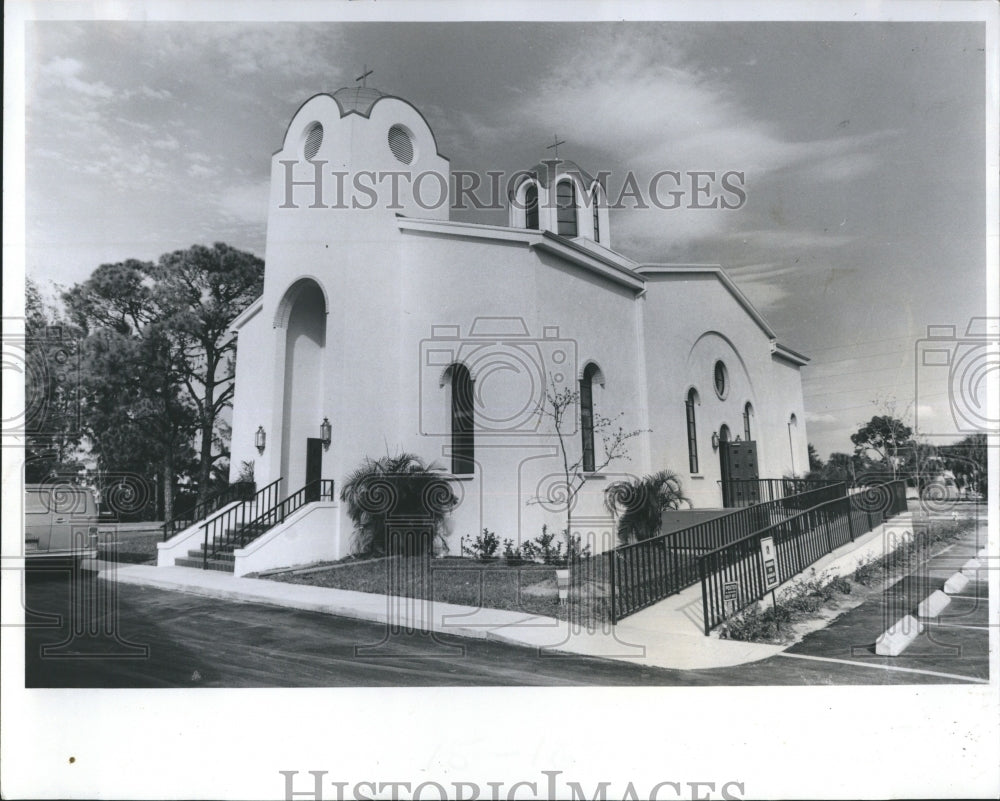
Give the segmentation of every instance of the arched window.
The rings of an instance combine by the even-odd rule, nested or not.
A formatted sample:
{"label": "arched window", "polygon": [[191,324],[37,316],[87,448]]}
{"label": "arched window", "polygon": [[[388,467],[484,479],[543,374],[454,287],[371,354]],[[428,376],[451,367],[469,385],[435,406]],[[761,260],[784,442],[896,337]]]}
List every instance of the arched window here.
{"label": "arched window", "polygon": [[529,229],[539,229],[538,193],[537,185],[530,182],[525,191],[525,227]]}
{"label": "arched window", "polygon": [[688,446],[689,454],[689,469],[692,474],[698,474],[698,458],[695,413],[695,406],[698,399],[697,393],[694,389],[690,389],[685,402]]}
{"label": "arched window", "polygon": [[572,181],[562,181],[557,186],[557,233],[562,236],[577,237],[577,216],[575,190]]}
{"label": "arched window", "polygon": [[470,474],[474,473],[474,424],[473,401],[473,384],[469,371],[464,365],[456,364],[451,367],[451,417],[452,439],[452,473],[456,475]]}
{"label": "arched window", "polygon": [[744,434],[744,439],[748,442],[752,441],[751,420],[753,413],[752,403],[748,402],[745,405],[743,414]]}
{"label": "arched window", "polygon": [[595,243],[600,241],[599,210],[599,191],[595,188],[592,194],[593,212],[593,219],[594,239]]}
{"label": "arched window", "polygon": [[580,402],[583,467],[583,472],[591,472],[595,471],[594,428],[593,385],[594,379],[599,369],[595,364],[591,363],[586,366],[580,384]]}

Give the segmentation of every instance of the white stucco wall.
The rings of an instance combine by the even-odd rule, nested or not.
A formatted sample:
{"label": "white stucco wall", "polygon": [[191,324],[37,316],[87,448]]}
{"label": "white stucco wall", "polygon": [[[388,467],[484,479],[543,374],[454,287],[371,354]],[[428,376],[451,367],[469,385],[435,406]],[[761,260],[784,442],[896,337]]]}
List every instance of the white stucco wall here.
{"label": "white stucco wall", "polygon": [[[316,158],[330,163],[326,169],[388,171],[400,169],[385,140],[391,125],[403,124],[414,138],[414,171],[449,171],[423,118],[408,103],[390,98],[376,102],[369,117],[341,114],[332,98],[318,95],[303,106],[290,124],[283,149],[273,156],[264,291],[260,309],[240,326],[233,428],[233,478],[242,460],[255,460],[258,487],[284,475],[287,493],[298,489],[304,473],[305,439],[318,436],[323,416],[334,426],[331,446],[323,452],[323,476],[340,484],[365,458],[411,451],[450,470],[450,388],[441,375],[453,359],[468,365],[478,398],[474,475],[453,481],[462,501],[449,523],[451,549],[486,527],[515,542],[536,537],[544,523],[561,530],[562,518],[553,507],[536,502],[557,479],[562,462],[550,424],[533,414],[548,379],[557,374],[560,387],[577,387],[585,363],[598,364],[602,381],[594,387],[595,414],[615,417],[615,427],[644,432],[629,442],[629,460],[618,460],[588,482],[574,514],[591,531],[611,530],[601,495],[608,482],[666,468],[678,472],[696,507],[720,506],[718,453],[711,447],[711,434],[726,422],[734,436],[743,434],[743,404],[752,402],[761,477],[778,477],[806,467],[805,419],[798,366],[772,354],[772,338],[713,272],[656,273],[641,278],[623,268],[584,268],[581,263],[627,260],[597,246],[561,256],[542,236],[492,227],[404,226],[398,217],[446,220],[447,204],[432,210],[420,208],[405,190],[399,194],[400,208],[311,208],[313,187],[294,187],[294,208],[286,208],[286,160],[298,160],[291,174],[298,181],[314,179],[313,165],[300,159],[303,140],[314,121],[322,122],[325,137]],[[326,311],[323,344],[288,368],[288,338],[301,330],[300,320],[288,319],[303,284],[317,287]],[[699,472],[689,472],[683,399],[692,385],[698,390]],[[728,366],[729,390],[725,399],[715,397],[711,369],[718,358]],[[252,437],[261,424],[269,437],[264,455],[257,454]],[[576,425],[567,437],[575,461],[582,445]],[[337,509],[339,531],[351,532],[345,508]],[[793,412],[799,421],[789,446],[787,421]],[[342,556],[350,537],[337,539]],[[594,444],[600,462],[600,436]]]}

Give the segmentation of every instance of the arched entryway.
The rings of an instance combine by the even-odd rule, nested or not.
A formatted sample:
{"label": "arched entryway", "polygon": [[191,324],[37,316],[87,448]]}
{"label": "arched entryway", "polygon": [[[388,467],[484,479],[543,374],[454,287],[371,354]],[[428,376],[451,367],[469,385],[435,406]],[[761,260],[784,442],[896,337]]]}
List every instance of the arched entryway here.
{"label": "arched entryway", "polygon": [[326,334],[326,299],[320,286],[313,279],[302,279],[289,288],[280,306],[276,325],[284,327],[284,373],[282,415],[281,474],[285,478],[284,494],[295,492],[311,481],[322,478],[324,450],[319,428],[327,413],[324,409],[324,353]]}

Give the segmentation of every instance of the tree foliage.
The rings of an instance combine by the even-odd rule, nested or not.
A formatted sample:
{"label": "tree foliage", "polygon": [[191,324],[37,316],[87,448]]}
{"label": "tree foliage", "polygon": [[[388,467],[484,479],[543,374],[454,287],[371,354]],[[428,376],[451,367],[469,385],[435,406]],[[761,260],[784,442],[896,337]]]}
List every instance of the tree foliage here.
{"label": "tree foliage", "polygon": [[895,479],[897,472],[901,450],[911,445],[913,430],[901,420],[891,415],[875,415],[855,433],[851,435],[851,441],[857,453],[863,456],[870,450],[875,452]]}
{"label": "tree foliage", "polygon": [[944,461],[945,467],[951,471],[962,485],[981,494],[984,499],[988,499],[988,485],[987,474],[988,449],[987,435],[983,433],[975,433],[965,437],[957,443],[940,447],[938,451]]}
{"label": "tree foliage", "polygon": [[57,476],[76,474],[83,468],[79,453],[83,432],[81,427],[79,386],[80,376],[80,332],[63,319],[55,307],[45,302],[37,285],[29,279],[26,284],[25,333],[23,358],[25,377],[25,405],[24,422],[25,444],[25,482],[36,483]]}
{"label": "tree foliage", "polygon": [[220,433],[220,414],[232,399],[234,342],[229,332],[230,324],[262,290],[263,262],[255,256],[218,243],[211,248],[200,246],[163,255],[157,263],[133,260],[99,266],[88,279],[62,295],[71,319],[84,335],[83,358],[84,427],[100,469],[114,473],[131,470],[144,477],[158,476],[162,480],[165,517],[173,516],[173,492],[178,476],[191,473],[202,500],[210,490],[213,464],[228,455]]}

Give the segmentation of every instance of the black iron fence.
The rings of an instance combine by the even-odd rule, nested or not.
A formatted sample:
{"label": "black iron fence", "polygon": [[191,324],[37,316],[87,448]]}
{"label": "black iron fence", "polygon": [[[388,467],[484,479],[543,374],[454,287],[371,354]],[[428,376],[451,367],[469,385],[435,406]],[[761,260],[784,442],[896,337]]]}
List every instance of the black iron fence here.
{"label": "black iron fence", "polygon": [[871,530],[887,519],[906,510],[905,481],[896,481],[867,488],[863,491],[824,502],[696,557],[697,568],[702,588],[704,630],[706,635],[728,617],[762,598],[768,593],[761,539],[770,537],[774,542],[776,558],[776,579],[779,584],[788,580],[825,555]]}
{"label": "black iron fence", "polygon": [[680,530],[616,548],[610,552],[611,619],[613,623],[695,583],[700,579],[698,557],[705,553],[739,540],[811,507],[846,496],[846,486],[843,482],[822,486],[806,492],[747,507]]}
{"label": "black iron fence", "polygon": [[778,479],[755,479],[719,480],[724,504],[725,508],[740,508],[782,499],[841,483],[836,481],[793,478],[782,478]]}
{"label": "black iron fence", "polygon": [[175,516],[163,524],[163,541],[168,540],[172,536],[227,505],[237,501],[243,501],[251,499],[255,493],[255,482],[249,481],[234,483],[183,513]]}
{"label": "black iron fence", "polygon": [[[253,511],[257,515],[248,521],[239,519],[240,515],[235,515],[231,521],[229,512],[208,522],[204,527],[203,566],[211,558],[221,553],[227,553],[245,545],[276,525],[284,522],[287,517],[310,502],[334,499],[334,481],[323,479],[311,482],[281,501],[277,501],[279,479],[254,496]],[[248,517],[245,509],[241,517]]]}

